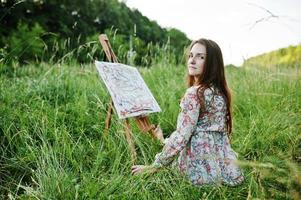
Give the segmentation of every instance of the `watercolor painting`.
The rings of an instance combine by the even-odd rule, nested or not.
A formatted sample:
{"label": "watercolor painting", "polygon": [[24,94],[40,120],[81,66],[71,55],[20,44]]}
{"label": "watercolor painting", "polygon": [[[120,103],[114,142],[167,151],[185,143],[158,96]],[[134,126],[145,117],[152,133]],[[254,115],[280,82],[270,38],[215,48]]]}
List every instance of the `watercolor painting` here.
{"label": "watercolor painting", "polygon": [[149,89],[140,74],[138,70],[134,67],[119,63],[115,63],[95,61],[96,67],[101,78],[104,82],[111,96],[117,113],[119,118],[121,119],[138,116],[161,111],[160,107]]}

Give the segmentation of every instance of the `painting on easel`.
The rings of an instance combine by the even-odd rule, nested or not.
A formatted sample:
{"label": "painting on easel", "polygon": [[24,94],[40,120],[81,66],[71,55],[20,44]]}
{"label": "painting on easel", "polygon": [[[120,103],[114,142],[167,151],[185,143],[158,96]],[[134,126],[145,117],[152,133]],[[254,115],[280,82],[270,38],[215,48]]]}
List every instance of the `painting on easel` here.
{"label": "painting on easel", "polygon": [[138,70],[134,67],[118,63],[103,62],[95,61],[95,64],[99,74],[108,89],[114,103],[115,108],[118,115],[119,119],[123,119],[136,116],[145,115],[149,113],[160,112],[161,110],[157,102],[153,96],[151,92],[145,83]]}

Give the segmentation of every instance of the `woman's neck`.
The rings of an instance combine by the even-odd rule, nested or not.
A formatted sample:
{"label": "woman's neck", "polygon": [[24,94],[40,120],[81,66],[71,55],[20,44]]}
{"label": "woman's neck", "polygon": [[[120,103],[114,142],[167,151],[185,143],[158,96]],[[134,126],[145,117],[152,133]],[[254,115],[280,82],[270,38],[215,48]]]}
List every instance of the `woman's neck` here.
{"label": "woman's neck", "polygon": [[198,76],[194,76],[194,81],[193,86],[199,86],[200,84],[200,77]]}

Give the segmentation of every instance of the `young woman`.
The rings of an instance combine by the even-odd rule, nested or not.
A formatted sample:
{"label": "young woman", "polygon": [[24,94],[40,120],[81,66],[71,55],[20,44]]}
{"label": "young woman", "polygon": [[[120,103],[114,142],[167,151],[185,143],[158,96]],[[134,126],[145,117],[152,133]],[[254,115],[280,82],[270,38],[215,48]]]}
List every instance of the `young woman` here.
{"label": "young woman", "polygon": [[[188,77],[188,87],[180,103],[181,111],[179,114],[177,122],[177,129],[173,132],[169,138],[164,141],[165,144],[162,152],[156,155],[154,163],[150,166],[142,165],[136,165],[132,167],[132,173],[136,174],[147,171],[153,172],[165,166],[171,165],[187,176],[193,184],[199,185],[206,184],[227,184],[233,186],[243,183],[244,175],[236,163],[237,157],[237,153],[230,147],[229,137],[232,130],[231,97],[230,92],[225,77],[223,60],[221,51],[219,47],[214,41],[206,39],[200,39],[193,42],[190,47],[187,65]],[[155,131],[158,135],[162,134],[162,130],[159,126]]]}

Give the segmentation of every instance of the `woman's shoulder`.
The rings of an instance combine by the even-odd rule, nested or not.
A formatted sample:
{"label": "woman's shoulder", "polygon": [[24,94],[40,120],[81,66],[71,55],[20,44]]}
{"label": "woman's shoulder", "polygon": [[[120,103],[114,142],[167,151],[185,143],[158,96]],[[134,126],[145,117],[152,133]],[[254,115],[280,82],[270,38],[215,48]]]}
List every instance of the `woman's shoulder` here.
{"label": "woman's shoulder", "polygon": [[198,86],[192,86],[187,88],[185,93],[196,93],[198,88],[200,87]]}
{"label": "woman's shoulder", "polygon": [[197,88],[194,86],[190,86],[192,87],[187,88],[185,92],[184,97],[190,97],[190,98],[197,95]]}
{"label": "woman's shoulder", "polygon": [[184,99],[188,100],[188,99],[197,101],[200,98],[198,97],[204,96],[205,100],[207,101],[211,99],[214,95],[216,91],[216,89],[212,86],[213,87],[208,87],[204,89],[200,88],[202,86],[192,86],[188,88],[187,88],[185,93],[182,99]]}
{"label": "woman's shoulder", "polygon": [[202,90],[201,87],[202,86],[192,86],[188,88],[187,87],[186,93],[193,94],[197,94],[199,92],[203,93],[205,97],[206,96],[210,96],[216,93],[217,93],[217,89],[213,86],[206,87],[206,88]]}
{"label": "woman's shoulder", "polygon": [[197,92],[197,87],[193,86],[189,87],[188,87],[185,92],[181,100],[181,102],[185,102],[189,101],[189,102],[193,101],[197,101],[198,97]]}

